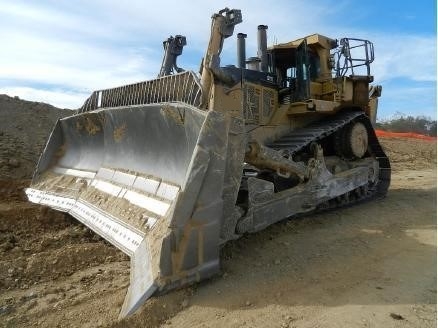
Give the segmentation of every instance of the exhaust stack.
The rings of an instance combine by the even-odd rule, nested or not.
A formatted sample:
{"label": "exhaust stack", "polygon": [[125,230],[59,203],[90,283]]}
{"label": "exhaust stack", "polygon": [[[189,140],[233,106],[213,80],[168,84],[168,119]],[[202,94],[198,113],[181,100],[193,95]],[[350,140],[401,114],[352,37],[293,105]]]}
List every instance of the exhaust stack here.
{"label": "exhaust stack", "polygon": [[267,34],[266,30],[268,29],[268,26],[264,25],[259,25],[258,28],[258,48],[257,55],[260,59],[260,71],[265,72],[267,72],[268,67],[267,48]]}
{"label": "exhaust stack", "polygon": [[238,68],[245,68],[246,49],[245,40],[247,36],[247,34],[242,33],[238,33],[237,36],[237,64]]}

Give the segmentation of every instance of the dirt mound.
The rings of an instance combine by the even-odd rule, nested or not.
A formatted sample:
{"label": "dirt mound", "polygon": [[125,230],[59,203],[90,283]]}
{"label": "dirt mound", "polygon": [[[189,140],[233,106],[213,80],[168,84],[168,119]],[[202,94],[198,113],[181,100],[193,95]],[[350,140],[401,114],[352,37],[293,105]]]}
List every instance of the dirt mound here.
{"label": "dirt mound", "polygon": [[379,140],[391,162],[391,167],[395,170],[407,170],[405,169],[419,170],[436,167],[437,161],[437,143],[432,141],[426,141],[418,139],[406,138],[382,138]]}
{"label": "dirt mound", "polygon": [[31,177],[41,152],[56,121],[60,118],[67,116],[72,115],[73,111],[64,109],[60,109],[48,104],[22,100],[17,97],[10,97],[6,95],[0,95],[0,179],[23,179]]}

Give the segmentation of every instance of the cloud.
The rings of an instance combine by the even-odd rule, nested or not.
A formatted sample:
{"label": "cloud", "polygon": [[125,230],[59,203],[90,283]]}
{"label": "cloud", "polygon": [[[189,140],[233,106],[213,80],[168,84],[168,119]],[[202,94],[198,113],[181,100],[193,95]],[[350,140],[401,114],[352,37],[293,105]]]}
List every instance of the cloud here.
{"label": "cloud", "polygon": [[132,48],[114,49],[108,46],[100,46],[87,43],[79,43],[54,39],[49,36],[38,37],[25,35],[20,32],[13,31],[5,29],[0,33],[0,37],[7,46],[7,51],[0,52],[0,75],[2,79],[19,80],[37,83],[56,84],[66,88],[85,90],[99,89],[154,77],[159,66],[159,61],[153,56],[148,56],[151,52],[154,56],[154,51],[144,48]]}
{"label": "cloud", "polygon": [[375,73],[376,80],[382,80],[395,79],[403,77],[416,81],[436,81],[436,36],[427,36],[405,35],[401,34],[397,35],[390,36],[384,35],[376,35],[374,39],[376,55],[376,60],[373,65],[373,69]]}
{"label": "cloud", "polygon": [[[40,33],[56,35],[59,31],[60,36],[67,32],[72,32],[81,36],[104,37],[108,34],[104,25],[98,24],[95,20],[89,19],[85,16],[80,17],[69,10],[63,10],[54,6],[44,5],[44,2],[37,4],[30,2],[15,1],[0,4],[0,13],[5,26],[13,24],[15,28],[22,28],[31,33]],[[30,25],[33,28],[29,29]]]}

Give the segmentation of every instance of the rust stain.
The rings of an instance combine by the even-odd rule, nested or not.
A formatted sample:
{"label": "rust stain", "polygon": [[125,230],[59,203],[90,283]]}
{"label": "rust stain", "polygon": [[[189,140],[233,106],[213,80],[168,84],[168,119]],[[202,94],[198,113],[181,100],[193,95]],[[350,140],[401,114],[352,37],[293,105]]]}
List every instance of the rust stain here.
{"label": "rust stain", "polygon": [[166,117],[172,119],[179,125],[183,125],[184,123],[184,118],[183,113],[181,113],[178,109],[168,105],[164,105],[166,106],[161,107],[161,113]]}
{"label": "rust stain", "polygon": [[99,124],[99,123],[94,122],[91,118],[87,117],[85,119],[85,128],[87,132],[91,135],[95,135],[99,132],[101,131],[101,127]]}
{"label": "rust stain", "polygon": [[126,133],[126,129],[127,127],[126,123],[125,123],[120,126],[116,128],[115,129],[113,135],[114,139],[116,142],[120,142],[125,134]]}
{"label": "rust stain", "polygon": [[102,121],[100,117],[97,118],[97,121],[92,121],[94,120],[90,117],[82,117],[77,120],[75,124],[76,130],[79,131],[85,130],[89,135],[95,135],[101,131],[102,131]]}

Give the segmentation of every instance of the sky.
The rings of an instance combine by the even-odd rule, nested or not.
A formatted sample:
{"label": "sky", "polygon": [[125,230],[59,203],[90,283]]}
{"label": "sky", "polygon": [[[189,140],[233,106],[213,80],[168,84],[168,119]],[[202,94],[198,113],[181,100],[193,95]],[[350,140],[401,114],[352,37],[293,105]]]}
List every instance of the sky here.
{"label": "sky", "polygon": [[268,45],[290,41],[316,32],[335,39],[346,37],[367,39],[373,42],[375,49],[375,60],[370,68],[375,82],[383,87],[382,96],[379,100],[378,120],[390,119],[396,115],[427,116],[436,120],[437,103],[436,0],[413,1],[377,0],[360,1],[354,0],[254,0],[216,1],[196,0],[188,1],[162,0],[154,2],[141,0],[122,1],[106,0],[42,0],[36,1],[0,0],[0,94],[6,94],[24,99],[45,102],[62,108],[77,109],[93,91],[155,78],[159,71],[163,54],[162,42],[171,35],[181,34],[187,36],[187,44],[178,60],[178,67],[197,72],[208,41],[212,14],[225,7],[242,9],[243,23],[236,26],[233,37],[226,39],[221,64],[236,64],[236,36],[240,31],[247,34],[247,57],[256,56],[257,24],[268,25]]}

